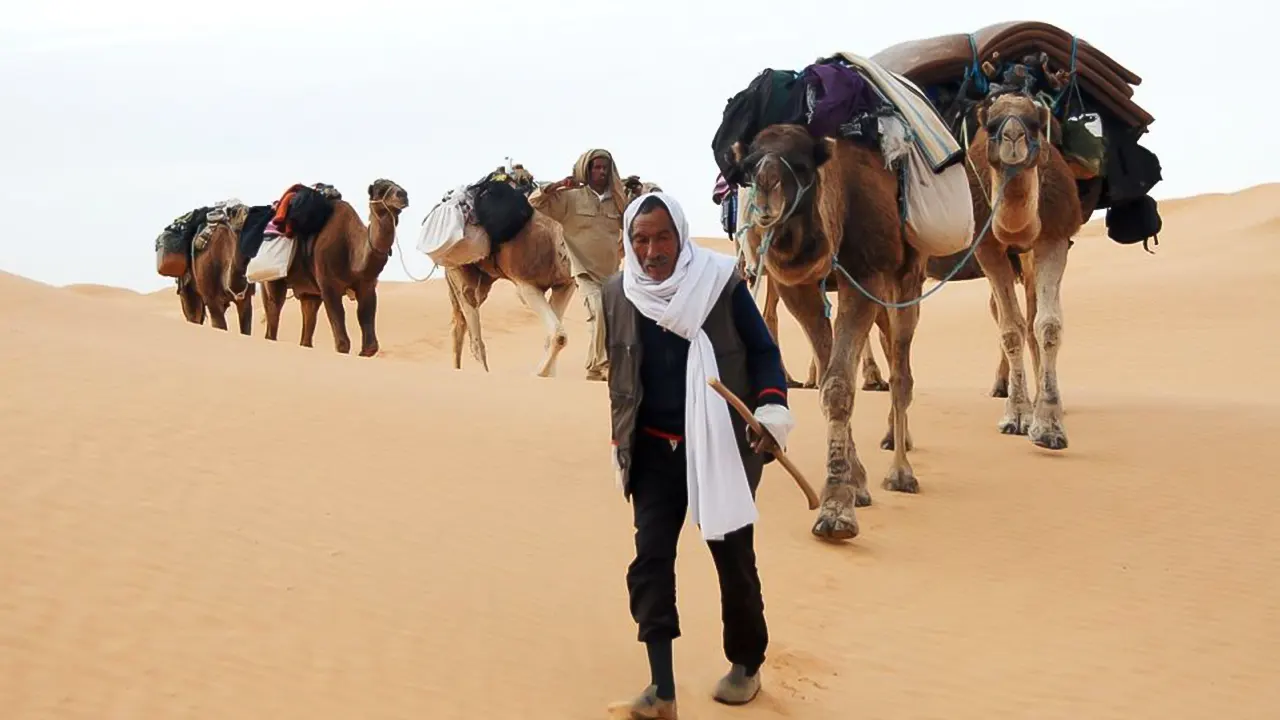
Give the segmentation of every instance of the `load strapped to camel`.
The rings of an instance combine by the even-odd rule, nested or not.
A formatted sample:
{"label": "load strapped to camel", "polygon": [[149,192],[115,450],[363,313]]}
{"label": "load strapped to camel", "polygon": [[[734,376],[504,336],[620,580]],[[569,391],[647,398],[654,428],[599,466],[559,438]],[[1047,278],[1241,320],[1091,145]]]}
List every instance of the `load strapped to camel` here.
{"label": "load strapped to camel", "polygon": [[439,203],[423,219],[417,249],[430,257],[435,265],[442,267],[457,267],[478,262],[496,252],[501,245],[515,238],[535,215],[527,197],[537,186],[532,175],[520,165],[515,165],[510,171],[502,166],[474,184],[461,186],[447,192]]}
{"label": "load strapped to camel", "polygon": [[1008,22],[992,25],[971,34],[956,34],[900,43],[871,56],[880,66],[907,77],[923,89],[947,121],[953,135],[967,144],[977,130],[974,113],[977,105],[993,90],[1011,85],[1021,87],[1047,103],[1059,128],[1049,140],[1062,151],[1077,178],[1077,187],[1087,209],[1107,209],[1106,222],[1110,238],[1122,244],[1144,242],[1159,233],[1161,224],[1155,201],[1147,193],[1162,178],[1158,157],[1137,143],[1154,119],[1131,99],[1142,79],[1087,42],[1052,25],[1040,22]]}
{"label": "load strapped to camel", "polygon": [[[733,148],[740,141],[746,148],[761,130],[776,123],[804,125],[814,137],[844,138],[880,151],[888,168],[898,173],[900,218],[915,231],[910,240],[926,256],[942,256],[968,248],[974,233],[973,206],[963,164],[963,150],[939,114],[921,90],[904,77],[885,70],[874,61],[846,52],[819,59],[801,71],[765,69],[725,105],[722,121],[713,138],[712,149],[723,179],[730,187],[751,185],[750,170],[736,165]],[[752,226],[754,211],[749,192],[739,208],[738,233]]]}
{"label": "load strapped to camel", "polygon": [[192,210],[177,218],[164,228],[155,241],[157,272],[163,276],[181,279],[189,271],[194,249],[193,242],[198,233],[202,232],[207,220],[207,216],[214,207],[200,207]]}
{"label": "load strapped to camel", "polygon": [[239,245],[248,261],[246,276],[249,282],[267,282],[285,277],[299,245],[305,248],[323,229],[333,215],[335,203],[343,197],[334,186],[323,183],[316,183],[311,186],[293,184],[286,190],[278,201],[269,206],[256,206],[250,209],[240,230]]}

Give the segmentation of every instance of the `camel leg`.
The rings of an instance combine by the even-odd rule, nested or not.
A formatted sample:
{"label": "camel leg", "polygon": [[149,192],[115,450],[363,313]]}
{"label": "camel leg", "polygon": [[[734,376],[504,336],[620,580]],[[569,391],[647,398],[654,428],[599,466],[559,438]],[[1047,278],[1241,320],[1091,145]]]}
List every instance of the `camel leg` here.
{"label": "camel leg", "polygon": [[451,307],[451,339],[455,371],[462,368],[462,343],[467,334],[466,320],[462,312],[459,285],[457,277],[457,271],[450,267],[446,272],[446,281]]}
{"label": "camel leg", "polygon": [[345,354],[349,353],[351,345],[350,339],[346,329],[345,318],[345,308],[343,304],[344,294],[341,290],[321,284],[321,297],[327,317],[331,326],[335,349],[338,353]]}
{"label": "camel leg", "polygon": [[375,325],[377,306],[377,300],[376,285],[371,285],[356,292],[357,318],[362,337],[362,348],[359,354],[362,357],[373,357],[378,353],[379,347]]}
{"label": "camel leg", "polygon": [[[882,483],[884,489],[898,492],[919,493],[919,484],[907,456],[912,447],[908,421],[908,410],[913,398],[914,379],[911,368],[911,349],[920,314],[919,303],[909,307],[888,309],[889,338],[887,355],[890,368],[891,402],[890,416],[891,420],[890,433],[881,445],[894,450],[893,462]],[[919,298],[922,290],[924,265],[922,261],[901,279],[896,297],[898,303]]]}
{"label": "camel leg", "polygon": [[[895,366],[894,343],[891,339],[896,331],[893,329],[891,315],[894,311],[886,308],[877,314],[876,321],[887,363],[890,369],[890,390],[893,375],[896,371]],[[896,424],[897,396],[892,394],[887,422],[887,431],[879,446],[885,450],[895,450],[896,444]],[[907,452],[913,451],[913,442],[908,428],[905,439]],[[919,314],[918,305],[911,326],[911,333],[913,338],[915,325],[918,321]],[[868,340],[866,354],[871,356],[871,344]],[[908,366],[906,372],[913,385],[913,380]],[[913,295],[904,294],[903,297],[916,297],[921,293],[917,292]]]}
{"label": "camel leg", "polygon": [[806,389],[816,389],[818,385],[818,372],[816,359],[812,358],[811,359],[808,376],[803,386]]}
{"label": "camel leg", "polygon": [[470,338],[470,349],[474,359],[479,362],[485,371],[489,372],[486,347],[483,339],[479,311],[479,307],[483,301],[483,297],[488,294],[482,295],[478,286],[475,293],[474,305],[465,293],[460,295],[461,308],[465,321],[465,325]]}
{"label": "camel leg", "polygon": [[[890,390],[890,385],[884,380],[880,369],[875,359],[871,343],[866,343],[863,348],[861,360],[863,383],[862,389],[866,391],[883,392]],[[886,362],[892,364],[890,359],[888,319],[887,310],[881,309],[876,318],[876,324],[879,328],[882,347],[885,354]]]}
{"label": "camel leg", "polygon": [[[1037,273],[1034,253],[1027,253],[1021,256],[1023,293],[1025,298],[1025,319],[1027,328],[1034,328],[1038,306]],[[1033,333],[1028,333],[1028,340],[1027,345],[1031,360],[1033,377],[1040,378],[1041,354],[1039,344]]]}
{"label": "camel leg", "polygon": [[302,319],[301,337],[300,345],[309,348],[313,347],[314,334],[318,318],[318,313],[322,302],[320,297],[313,295],[294,295],[299,302]]}
{"label": "camel leg", "polygon": [[988,279],[997,302],[1002,346],[1009,366],[1009,392],[1004,415],[997,426],[1001,433],[1022,435],[1027,433],[1031,418],[1031,404],[1028,398],[1023,359],[1023,350],[1025,346],[1026,328],[1017,300],[1013,267],[1004,251],[995,243],[981,244],[976,253],[985,275]]}
{"label": "camel leg", "polygon": [[199,325],[203,325],[206,314],[206,307],[202,299],[195,290],[192,284],[179,282],[178,293],[184,317],[188,322]]}
{"label": "camel leg", "polygon": [[263,303],[266,322],[265,336],[267,340],[276,341],[278,333],[280,316],[287,290],[286,280],[274,280],[263,284]]}
{"label": "camel leg", "polygon": [[219,301],[206,304],[212,326],[217,329],[226,331],[228,328],[226,320],[226,311],[229,304]]}
{"label": "camel leg", "polygon": [[1068,244],[1066,240],[1049,241],[1041,238],[1036,251],[1038,256],[1035,290],[1037,305],[1043,305],[1033,324],[1036,340],[1043,354],[1042,364],[1037,373],[1038,379],[1034,411],[1029,433],[1030,440],[1036,445],[1047,449],[1062,450],[1068,447],[1067,436],[1062,424],[1062,407],[1056,369],[1056,362],[1062,339],[1063,325],[1060,295],[1061,282],[1065,271]]}
{"label": "camel leg", "polygon": [[246,336],[252,336],[253,303],[253,292],[246,292],[245,296],[236,302],[240,333]]}
{"label": "camel leg", "polygon": [[[455,361],[455,369],[461,369],[461,340],[464,335],[469,335],[471,352],[474,358],[481,364],[485,371],[489,371],[478,309],[483,302],[493,281],[489,276],[471,267],[449,269],[446,273],[446,280],[449,284],[452,303],[457,303],[454,307],[453,330]],[[472,293],[467,291],[468,284],[472,285]]]}
{"label": "camel leg", "polygon": [[[996,398],[1008,398],[1008,379],[1009,367],[1007,358],[1004,351],[1003,342],[998,342],[999,362],[996,379],[990,394]],[[999,330],[999,319],[998,306],[995,292],[992,290],[989,300],[989,309],[992,317]]]}
{"label": "camel leg", "polygon": [[539,377],[554,377],[557,357],[567,343],[567,336],[554,308],[549,303],[543,291],[534,286],[521,282],[515,282],[518,295],[524,302],[542,321],[547,334],[544,344],[544,355],[535,373]]}
{"label": "camel leg", "polygon": [[[780,338],[778,324],[778,312],[779,294],[774,280],[764,275],[756,281],[765,281],[765,301],[762,315],[767,328],[776,344],[780,346]],[[785,360],[780,359],[787,388],[799,388],[803,386],[792,377],[786,367]]]}
{"label": "camel leg", "polygon": [[[827,479],[821,495],[819,515],[811,530],[814,535],[827,540],[851,539],[858,534],[858,525],[854,515],[855,506],[869,505],[871,501],[864,468],[858,458],[850,424],[854,405],[855,387],[853,382],[854,362],[866,342],[880,306],[868,300],[841,279],[839,291],[839,309],[835,325],[830,363],[821,375],[820,398],[828,427]],[[884,282],[874,282],[868,289],[876,295],[884,291]]]}
{"label": "camel leg", "polygon": [[559,353],[567,346],[568,342],[567,332],[563,329],[563,319],[569,304],[577,290],[576,282],[572,281],[553,287],[550,294],[549,305],[555,317],[558,329],[554,336],[558,347],[549,367],[550,376],[554,376]]}

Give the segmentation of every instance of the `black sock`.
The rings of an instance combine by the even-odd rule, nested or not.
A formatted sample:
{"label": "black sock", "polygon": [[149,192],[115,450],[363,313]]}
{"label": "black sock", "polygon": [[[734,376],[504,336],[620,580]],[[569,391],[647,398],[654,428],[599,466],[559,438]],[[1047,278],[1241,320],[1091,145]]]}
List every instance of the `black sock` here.
{"label": "black sock", "polygon": [[671,639],[648,641],[646,645],[651,672],[651,681],[656,687],[657,696],[664,700],[673,700],[675,695],[675,683],[674,679],[672,645]]}

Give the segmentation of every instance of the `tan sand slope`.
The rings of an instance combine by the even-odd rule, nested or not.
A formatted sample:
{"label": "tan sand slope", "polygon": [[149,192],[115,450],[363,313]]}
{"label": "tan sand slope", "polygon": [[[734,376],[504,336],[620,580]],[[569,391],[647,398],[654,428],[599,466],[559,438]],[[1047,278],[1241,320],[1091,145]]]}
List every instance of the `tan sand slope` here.
{"label": "tan sand slope", "polygon": [[[281,343],[232,335],[183,323],[172,291],[140,296],[107,288],[57,289],[1,274],[0,453],[0,719],[70,718],[601,718],[606,704],[639,690],[648,677],[627,611],[624,576],[631,549],[629,508],[611,487],[605,387],[583,382],[584,308],[574,300],[560,379],[530,378],[542,341],[539,325],[504,284],[482,310],[493,373],[450,370],[447,299],[442,284],[382,286],[378,322],[385,358],[337,357],[322,319],[315,350],[297,348],[297,303],[288,303]],[[1274,718],[1280,710],[1280,524],[1272,521],[1280,502],[1280,384],[1275,375],[1280,186],[1162,204],[1167,228],[1156,256],[1117,246],[1094,226],[1075,244],[1064,292],[1066,332],[1060,366],[1071,448],[1055,455],[995,432],[1001,401],[986,397],[998,355],[983,281],[955,284],[926,301],[915,351],[916,401],[911,411],[920,496],[892,495],[877,488],[890,457],[880,449],[888,395],[859,393],[854,432],[873,483],[874,506],[860,512],[863,535],[844,547],[820,544],[808,534],[813,517],[783,470],[771,465],[761,491],[760,561],[772,638],[763,696],[749,709],[726,709],[709,701],[710,687],[723,669],[713,566],[695,531],[686,528],[678,574],[685,636],[677,644],[677,668],[684,718],[1090,718]],[[815,484],[823,478],[823,427],[814,392],[793,394],[799,423],[790,452]],[[796,325],[784,314],[784,351],[798,373],[809,359]]]}

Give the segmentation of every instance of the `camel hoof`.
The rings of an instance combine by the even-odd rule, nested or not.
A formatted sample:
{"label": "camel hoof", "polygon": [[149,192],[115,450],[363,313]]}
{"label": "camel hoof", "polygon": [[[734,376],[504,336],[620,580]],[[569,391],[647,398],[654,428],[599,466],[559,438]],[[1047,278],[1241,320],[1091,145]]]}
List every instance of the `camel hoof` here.
{"label": "camel hoof", "polygon": [[889,491],[916,494],[919,492],[919,483],[913,472],[910,468],[891,468],[882,483],[882,488]]}
{"label": "camel hoof", "polygon": [[1025,410],[1017,410],[1007,411],[1005,415],[998,424],[998,428],[1001,433],[1007,435],[1027,435],[1031,422],[1031,414],[1029,408]]}
{"label": "camel hoof", "polygon": [[371,357],[376,356],[380,349],[378,345],[373,345],[373,346],[362,349],[358,356],[365,357]]}
{"label": "camel hoof", "polygon": [[1028,433],[1029,438],[1033,444],[1039,447],[1051,450],[1065,450],[1068,446],[1068,441],[1065,432],[1060,426],[1053,424],[1043,424],[1033,423]]}
{"label": "camel hoof", "polygon": [[830,541],[843,541],[855,538],[859,532],[858,524],[851,514],[842,513],[838,516],[833,516],[824,510],[812,528],[812,533],[819,538]]}
{"label": "camel hoof", "polygon": [[887,392],[890,390],[890,386],[885,380],[866,380],[862,388],[864,391],[875,392]]}
{"label": "camel hoof", "polygon": [[990,397],[1005,399],[1008,397],[1008,384],[1006,379],[998,379],[990,392]]}
{"label": "camel hoof", "polygon": [[868,507],[872,505],[872,499],[868,489],[864,488],[858,488],[855,493],[855,507]]}
{"label": "camel hoof", "polygon": [[786,380],[786,384],[789,389],[797,389],[806,387],[805,385],[793,379],[788,377]]}
{"label": "camel hoof", "polygon": [[818,388],[818,384],[815,382],[806,382],[801,386],[805,389],[811,389],[815,390]]}
{"label": "camel hoof", "polygon": [[[894,429],[890,428],[887,432],[885,437],[881,440],[880,447],[884,450],[891,451],[895,449]],[[913,442],[909,432],[905,440],[906,451],[909,452],[913,450]]]}

